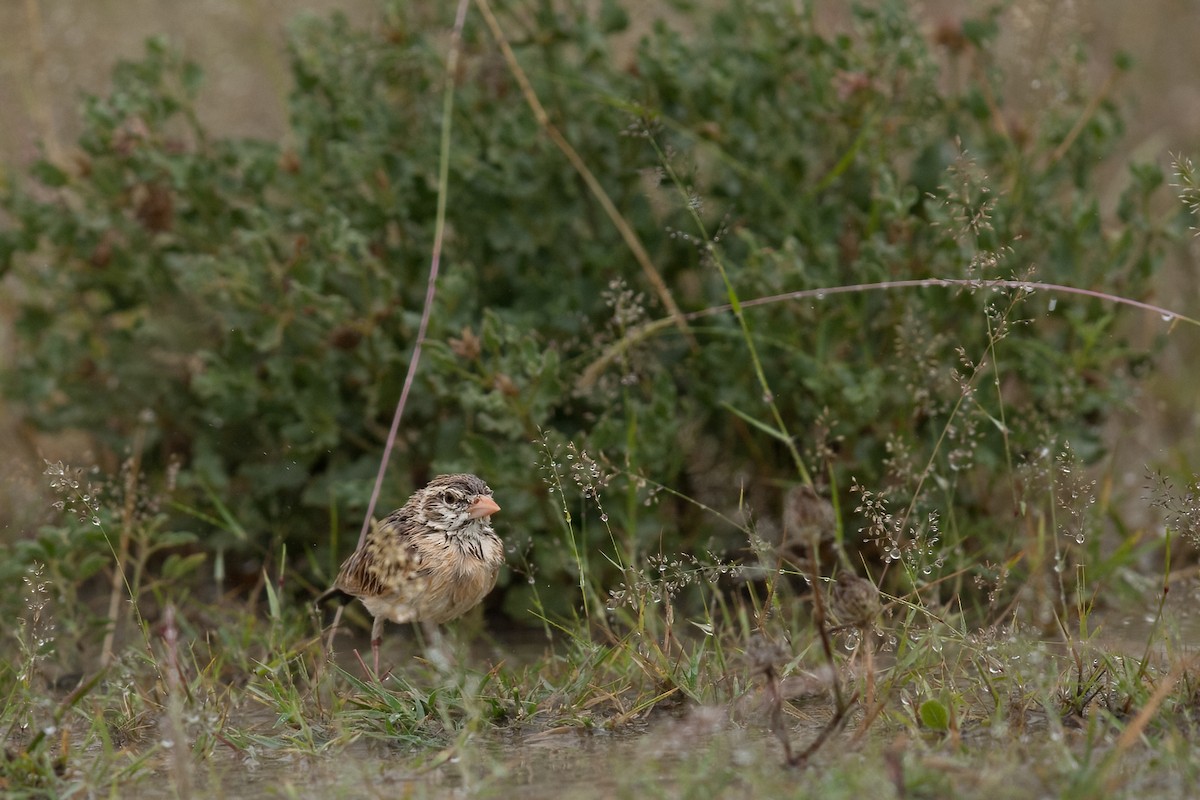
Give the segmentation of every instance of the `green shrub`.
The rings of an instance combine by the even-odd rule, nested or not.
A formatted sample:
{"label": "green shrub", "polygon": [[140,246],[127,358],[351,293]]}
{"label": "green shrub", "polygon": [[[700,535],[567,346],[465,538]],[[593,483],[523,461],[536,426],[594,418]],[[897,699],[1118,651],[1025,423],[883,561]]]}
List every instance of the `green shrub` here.
{"label": "green shrub", "polygon": [[[88,99],[76,165],[36,164],[27,185],[7,188],[1,205],[13,222],[0,236],[0,266],[18,313],[19,360],[4,375],[9,397],[41,428],[83,428],[116,452],[146,425],[148,470],[182,458],[181,491],[197,506],[216,496],[260,543],[324,544],[331,504],[357,528],[414,341],[425,285],[435,213],[447,12],[415,12],[393,2],[375,31],[352,31],[342,19],[300,21],[290,33],[293,91],[289,144],[214,138],[194,114],[201,71],[155,40],[142,61],[117,66],[110,95]],[[1070,78],[1074,51],[1044,64],[1055,104],[1022,111],[990,57],[996,20],[970,21],[930,41],[900,1],[855,10],[849,30],[831,35],[786,2],[736,2],[706,18],[697,10],[693,35],[659,23],[628,53],[615,44],[625,17],[612,2],[592,17],[573,4],[530,20],[501,16],[542,103],[639,235],[679,305],[692,312],[729,302],[714,259],[720,257],[741,300],[783,292],[899,279],[1027,277],[1142,298],[1156,264],[1158,233],[1144,212],[1160,172],[1137,168],[1112,220],[1104,214],[1094,173],[1122,134],[1115,103]],[[787,447],[761,429],[774,424],[734,316],[714,313],[693,321],[694,346],[674,328],[638,329],[664,313],[622,241],[577,174],[539,128],[480,20],[469,17],[453,115],[447,241],[429,345],[406,415],[384,503],[399,504],[414,485],[440,471],[473,469],[490,480],[503,507],[502,532],[533,561],[523,567],[541,588],[575,584],[575,563],[544,480],[552,447],[569,439],[619,478],[605,488],[605,523],[589,498],[573,498],[574,528],[599,571],[616,540],[623,558],[648,553],[744,547],[744,536],[708,511],[653,489],[655,481],[731,515],[745,502],[765,530],[777,516],[779,486],[799,479]],[[915,497],[913,521],[952,506],[953,542],[972,532],[976,553],[1010,521],[1022,484],[1014,470],[1068,439],[1084,460],[1099,456],[1101,426],[1144,356],[1125,345],[1108,304],[1020,293],[929,288],[772,303],[745,312],[779,414],[819,480],[835,479],[849,535],[868,522],[852,514],[851,482],[888,491],[896,514]],[[507,606],[518,615],[530,606],[531,583],[511,580]],[[543,591],[540,602],[563,612],[572,594]],[[205,537],[213,548],[239,544],[228,529]],[[630,343],[602,370],[600,356],[624,336]],[[696,209],[715,246],[694,226]]]}

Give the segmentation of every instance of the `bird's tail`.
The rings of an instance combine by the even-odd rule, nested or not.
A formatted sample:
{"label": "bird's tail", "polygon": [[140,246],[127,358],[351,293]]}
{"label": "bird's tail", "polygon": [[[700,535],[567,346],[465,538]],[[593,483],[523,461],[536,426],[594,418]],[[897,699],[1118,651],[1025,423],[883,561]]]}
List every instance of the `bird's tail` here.
{"label": "bird's tail", "polygon": [[330,603],[335,602],[339,605],[344,605],[355,599],[352,595],[335,586],[327,590],[315,600],[313,608],[319,615],[322,609]]}

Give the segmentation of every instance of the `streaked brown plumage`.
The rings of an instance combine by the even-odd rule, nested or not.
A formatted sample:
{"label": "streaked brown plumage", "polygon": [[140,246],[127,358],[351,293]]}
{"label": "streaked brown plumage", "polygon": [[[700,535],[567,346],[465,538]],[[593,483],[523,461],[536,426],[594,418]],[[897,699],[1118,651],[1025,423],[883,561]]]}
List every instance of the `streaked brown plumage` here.
{"label": "streaked brown plumage", "polygon": [[504,556],[502,542],[491,527],[490,516],[500,510],[484,480],[469,474],[440,475],[412,496],[405,505],[371,526],[364,544],[343,563],[332,588],[317,599],[318,606],[337,595],[357,597],[373,616],[372,645],[376,675],[384,621],[440,624],[455,619],[477,605],[494,586]]}
{"label": "streaked brown plumage", "polygon": [[800,484],[792,487],[784,495],[783,534],[783,544],[811,548],[814,543],[819,544],[833,540],[836,534],[836,520],[835,511],[830,501],[819,495],[811,485]]}
{"label": "streaked brown plumage", "polygon": [[[811,562],[822,549],[834,545],[836,541],[837,523],[834,507],[829,500],[819,495],[812,486],[801,484],[790,488],[785,492],[780,549],[785,556]],[[822,558],[823,563],[831,563]]]}
{"label": "streaked brown plumage", "polygon": [[875,695],[875,676],[873,662],[873,630],[882,612],[881,596],[878,587],[869,579],[860,577],[851,571],[845,570],[839,573],[831,592],[831,604],[833,613],[842,627],[852,628],[858,630],[863,656],[863,670],[866,676],[865,703],[867,708],[873,707]]}
{"label": "streaked brown plumage", "polygon": [[881,603],[879,589],[869,580],[858,576],[851,572],[845,571],[839,573],[831,593],[831,604],[833,612],[840,625],[860,629],[864,632],[874,624],[881,612]]}

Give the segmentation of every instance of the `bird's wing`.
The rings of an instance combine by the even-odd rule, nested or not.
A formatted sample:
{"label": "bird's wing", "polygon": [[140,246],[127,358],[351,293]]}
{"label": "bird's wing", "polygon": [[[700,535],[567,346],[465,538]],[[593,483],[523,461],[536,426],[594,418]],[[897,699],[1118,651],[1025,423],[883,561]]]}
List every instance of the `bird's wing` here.
{"label": "bird's wing", "polygon": [[400,586],[422,572],[423,559],[414,542],[404,518],[397,513],[393,513],[381,523],[373,522],[364,546],[351,555],[343,565],[335,582],[335,587],[349,594],[357,596],[376,596],[397,591]]}

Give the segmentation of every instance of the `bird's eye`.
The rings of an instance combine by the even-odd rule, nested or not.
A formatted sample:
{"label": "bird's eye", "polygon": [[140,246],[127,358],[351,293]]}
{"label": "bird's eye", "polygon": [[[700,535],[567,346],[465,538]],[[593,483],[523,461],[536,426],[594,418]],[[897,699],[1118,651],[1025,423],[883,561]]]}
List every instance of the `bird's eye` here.
{"label": "bird's eye", "polygon": [[451,492],[444,492],[441,497],[442,502],[448,505],[453,505],[457,499],[455,495]]}

